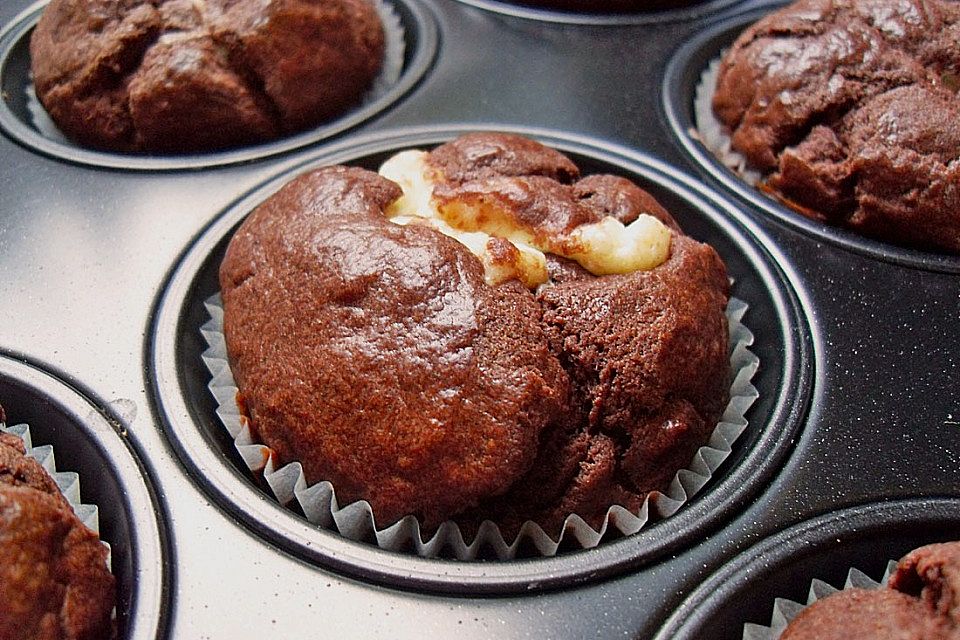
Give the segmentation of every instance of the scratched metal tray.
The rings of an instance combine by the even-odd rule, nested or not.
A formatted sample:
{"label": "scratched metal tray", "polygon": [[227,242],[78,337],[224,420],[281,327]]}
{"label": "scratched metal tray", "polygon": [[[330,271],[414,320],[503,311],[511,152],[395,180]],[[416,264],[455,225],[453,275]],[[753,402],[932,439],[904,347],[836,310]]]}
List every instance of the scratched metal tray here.
{"label": "scratched metal tray", "polygon": [[[7,0],[0,3],[0,300],[0,403],[40,429],[81,477],[85,500],[98,502],[119,565],[121,638],[338,637],[738,638],[744,622],[763,623],[775,597],[788,597],[835,561],[885,562],[914,542],[960,536],[960,417],[957,319],[960,314],[960,258],[892,248],[810,223],[744,189],[690,137],[693,90],[704,65],[773,3],[718,0],[621,15],[556,13],[492,0],[391,0],[402,20],[408,44],[401,80],[387,97],[322,128],[255,148],[174,158],[92,152],[46,138],[32,123],[25,92],[29,85],[26,39],[43,5]],[[607,171],[631,177],[662,200],[690,234],[715,246],[729,266],[736,295],[751,306],[743,321],[754,332],[759,398],[748,414],[749,428],[709,484],[676,514],[633,535],[549,558],[468,562],[418,558],[339,538],[277,504],[246,471],[218,424],[200,358],[205,298],[216,291],[215,270],[230,233],[253,205],[288,177],[317,164],[344,162],[371,167],[395,150],[439,144],[463,131],[509,130],[533,136],[570,154],[586,172]],[[825,532],[851,542],[834,549]]]}

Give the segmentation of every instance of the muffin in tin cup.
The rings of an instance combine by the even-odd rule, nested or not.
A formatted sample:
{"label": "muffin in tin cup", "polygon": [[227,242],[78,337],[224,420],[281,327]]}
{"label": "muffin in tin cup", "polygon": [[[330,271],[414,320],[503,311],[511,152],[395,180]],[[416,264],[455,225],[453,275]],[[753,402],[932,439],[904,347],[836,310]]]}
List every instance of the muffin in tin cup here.
{"label": "muffin in tin cup", "polygon": [[53,0],[45,9],[31,36],[30,51],[35,93],[43,107],[33,109],[44,132],[55,139],[62,129],[69,139],[84,147],[128,153],[198,153],[262,143],[321,125],[378,96],[397,81],[403,63],[403,28],[393,6],[378,0],[339,0],[320,7],[294,0],[267,4],[168,1],[122,5],[97,0],[75,3]]}
{"label": "muffin in tin cup", "polygon": [[[237,393],[225,338],[219,297],[208,301],[212,320],[203,327],[210,349],[204,354],[219,414],[250,470],[260,471],[281,503],[296,503],[309,520],[355,540],[373,540],[382,548],[470,559],[491,548],[500,558],[514,558],[521,548],[552,556],[566,541],[581,547],[595,547],[609,532],[625,536],[674,513],[709,480],[746,426],[744,415],[758,393],[749,382],[759,363],[747,349],[753,338],[740,321],[747,305],[732,299],[726,313],[678,311],[708,304],[698,291],[726,289],[722,267],[712,272],[711,251],[683,236],[669,214],[637,187],[613,175],[580,178],[576,167],[560,154],[520,136],[486,133],[461,137],[428,153],[406,152],[385,163],[382,170],[404,188],[364,170],[329,168],[299,177],[259,207],[252,232],[239,231],[221,272],[221,284],[244,293],[234,311],[233,331],[254,322],[243,340],[267,351],[240,357],[245,370],[266,365],[266,377]],[[584,246],[615,244],[642,225],[654,225],[674,248],[661,248],[659,262],[616,272],[585,253]],[[316,463],[301,464],[295,451],[311,451],[315,441],[297,442],[304,433],[321,442],[345,442],[337,459],[386,477],[365,495],[346,471],[330,482]],[[277,237],[281,253],[301,240],[316,259],[354,252],[335,272],[309,270],[296,254],[277,263],[263,252]],[[480,468],[492,459],[480,452],[444,449],[450,441],[475,438],[501,460],[500,446],[527,446],[528,452],[512,451],[521,469]],[[316,291],[303,298],[294,280],[278,287],[290,299],[282,303],[258,283],[292,266]],[[449,323],[453,316],[484,322],[513,341],[514,356],[506,354],[488,332],[463,343],[464,325]],[[473,352],[500,353],[459,383],[456,355],[473,362]],[[488,367],[527,370],[520,378],[507,371],[510,390],[484,379]],[[394,247],[406,247],[417,255],[412,272],[394,266]],[[484,419],[513,403],[519,408],[519,431],[509,431],[510,418]],[[551,300],[555,293],[599,312],[559,311],[567,302]],[[330,303],[294,319],[286,302],[300,313],[314,296]],[[302,416],[292,422],[301,435],[275,431],[287,413]],[[448,402],[447,395],[458,397],[447,421],[429,413]],[[642,436],[616,430],[641,419],[651,423]],[[436,340],[443,355],[414,377]],[[340,210],[355,211],[360,201],[374,213],[339,220]],[[670,286],[690,287],[691,299],[670,297]],[[425,265],[418,259],[436,248],[446,258]],[[433,277],[426,297],[409,283]],[[479,377],[480,396],[458,395]],[[325,397],[316,376],[342,391]],[[546,325],[524,324],[519,317],[543,315]],[[416,214],[432,207],[444,212],[429,221]],[[428,433],[409,412],[427,414]],[[565,410],[583,424],[563,427]],[[334,372],[315,374],[331,356]],[[314,228],[325,215],[336,221],[328,228]],[[370,448],[394,451],[379,458],[366,454]],[[451,290],[445,287],[446,269],[454,264]],[[476,256],[487,270],[469,274]],[[355,320],[381,327],[370,335]],[[290,349],[276,347],[278,327]],[[631,338],[629,323],[648,328]],[[434,511],[427,490],[442,496]],[[598,212],[612,213],[600,231]],[[501,399],[484,410],[482,402],[491,395]],[[384,444],[381,432],[405,445]],[[336,281],[333,294],[323,288],[330,277]],[[439,472],[429,463],[446,455]],[[476,481],[491,490],[458,485]],[[349,499],[339,504],[337,484]],[[273,448],[260,442],[265,429]],[[584,291],[568,293],[576,280]],[[398,290],[379,290],[385,280]],[[462,306],[479,305],[464,317]],[[606,337],[589,334],[595,324]],[[531,290],[545,306],[538,311]],[[696,398],[714,388],[712,399]]]}
{"label": "muffin in tin cup", "polygon": [[[0,63],[4,92],[0,107],[0,125],[7,134],[37,152],[77,163],[126,169],[171,170],[216,166],[265,158],[335,136],[387,109],[413,87],[430,68],[438,43],[437,25],[430,9],[408,0],[345,0],[322,7],[298,0],[287,0],[262,6],[255,3],[189,2],[135,3],[122,7],[91,0],[85,3],[38,4],[22,13],[0,33]],[[350,56],[341,25],[358,24]],[[69,55],[71,47],[50,46],[50,39],[83,48],[84,56]],[[37,78],[51,114],[39,100],[32,67],[43,71]],[[372,78],[359,69],[368,58],[377,64]],[[373,22],[383,30],[379,38],[371,35]],[[347,97],[346,87],[355,87],[362,85]]]}
{"label": "muffin in tin cup", "polygon": [[[677,169],[638,150],[567,132],[483,124],[411,127],[358,136],[318,150],[236,198],[184,251],[160,293],[150,327],[148,378],[164,433],[193,482],[249,532],[313,565],[367,582],[433,593],[473,595],[519,593],[558,588],[604,579],[660,560],[697,542],[732,515],[780,471],[784,460],[803,427],[813,391],[814,353],[810,321],[793,275],[774,242],[757,226],[739,216],[737,206]],[[727,266],[732,297],[747,303],[742,322],[754,336],[736,361],[753,360],[758,365],[749,382],[757,391],[742,399],[744,420],[732,428],[740,435],[720,455],[708,480],[669,517],[649,517],[642,528],[627,536],[611,525],[597,544],[587,547],[569,533],[543,552],[524,535],[511,562],[459,561],[451,543],[420,552],[408,528],[394,546],[381,547],[369,516],[355,534],[313,522],[294,497],[295,479],[280,501],[261,473],[249,471],[273,460],[259,444],[238,449],[217,410],[242,427],[235,389],[223,383],[220,398],[210,393],[210,383],[226,380],[205,365],[203,354],[217,338],[209,306],[220,290],[219,270],[232,237],[253,211],[296,177],[322,167],[339,165],[375,171],[400,151],[433,149],[469,132],[501,132],[506,129],[566,154],[585,175],[610,174],[630,180],[660,201],[689,236],[714,248]],[[463,558],[497,559],[497,549],[485,542]],[[693,476],[682,470],[678,478],[684,483]],[[223,358],[215,370],[230,369]],[[328,509],[326,520],[337,525]],[[367,509],[361,502],[350,508]]]}
{"label": "muffin in tin cup", "polygon": [[938,1],[860,3],[801,0],[763,16],[706,68],[695,97],[696,136],[724,165],[769,197],[812,221],[853,231],[862,236],[910,248],[955,255],[960,251],[960,221],[952,195],[958,182],[957,162],[960,157],[960,137],[955,125],[959,109],[955,80],[960,61],[950,43],[960,25],[960,15],[954,3]]}
{"label": "muffin in tin cup", "polygon": [[819,580],[812,581],[806,604],[778,598],[775,603],[769,626],[748,623],[744,627],[743,640],[804,640],[838,638],[896,638],[911,637],[948,640],[960,636],[960,603],[955,585],[960,579],[960,542],[954,541],[926,545],[913,550],[897,562],[891,560],[881,580],[876,581],[852,567],[841,590]]}
{"label": "muffin in tin cup", "polygon": [[[78,553],[85,548],[92,560],[68,559],[69,567],[60,567],[57,583],[67,585],[67,576],[103,562],[104,570],[93,570],[99,582],[108,574],[115,597],[108,608],[110,629],[100,630],[92,637],[115,638],[123,640],[150,640],[163,636],[168,610],[170,564],[165,561],[166,543],[162,529],[162,510],[150,488],[150,480],[136,454],[134,434],[119,435],[116,425],[123,424],[122,414],[111,414],[110,404],[95,405],[75,389],[31,362],[0,355],[0,400],[6,413],[6,427],[2,430],[3,450],[0,454],[0,482],[33,485],[56,491],[71,505],[70,514],[54,503],[54,525],[46,529],[47,539],[67,553]],[[68,590],[58,585],[51,589],[43,586],[43,565],[32,572],[33,595],[40,607],[49,607],[61,597],[66,605],[59,619],[68,620],[77,604],[84,600],[84,587]],[[23,620],[13,637],[29,637],[31,621]],[[21,557],[37,557],[41,544]],[[54,562],[49,560],[40,563],[53,570]],[[97,531],[100,542],[86,528]],[[40,473],[49,480],[36,482]],[[50,498],[43,510],[50,513]],[[67,634],[40,637],[74,637]],[[11,514],[5,507],[4,520]],[[7,593],[5,603],[13,602]]]}

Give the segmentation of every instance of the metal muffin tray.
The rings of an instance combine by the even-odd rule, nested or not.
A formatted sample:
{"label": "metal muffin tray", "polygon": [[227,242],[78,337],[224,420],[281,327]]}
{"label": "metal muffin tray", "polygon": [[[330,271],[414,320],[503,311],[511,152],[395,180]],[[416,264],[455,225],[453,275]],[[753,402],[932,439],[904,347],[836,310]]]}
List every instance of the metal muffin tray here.
{"label": "metal muffin tray", "polygon": [[[743,188],[690,137],[693,92],[701,70],[745,26],[776,4],[720,0],[631,15],[582,15],[529,9],[493,0],[393,0],[408,43],[401,80],[384,98],[317,130],[254,148],[177,158],[126,156],[85,150],[46,138],[32,123],[27,102],[28,35],[43,5],[6,0],[0,4],[0,300],[0,400],[13,422],[28,422],[81,478],[85,501],[98,504],[119,577],[121,638],[526,638],[740,638],[743,622],[766,624],[776,596],[799,599],[813,578],[833,580],[852,566],[870,571],[925,541],[960,538],[960,258],[896,248],[811,223]],[[202,362],[204,300],[217,290],[216,269],[231,232],[249,210],[291,176],[317,164],[348,163],[371,167],[397,149],[430,146],[472,129],[525,133],[569,154],[586,173],[605,171],[627,176],[656,195],[690,235],[714,245],[729,266],[736,296],[751,305],[743,322],[754,332],[759,398],[748,412],[749,427],[708,485],[672,517],[588,550],[566,549],[554,557],[463,562],[384,551],[318,528],[271,498],[243,466],[216,418]]]}

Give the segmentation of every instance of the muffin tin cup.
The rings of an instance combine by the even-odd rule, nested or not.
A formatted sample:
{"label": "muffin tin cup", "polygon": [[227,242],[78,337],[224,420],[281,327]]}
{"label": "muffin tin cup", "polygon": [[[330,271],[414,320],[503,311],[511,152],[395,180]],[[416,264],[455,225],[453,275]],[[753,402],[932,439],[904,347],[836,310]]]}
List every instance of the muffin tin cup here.
{"label": "muffin tin cup", "polygon": [[745,169],[745,163],[735,152],[730,154],[729,141],[722,131],[699,129],[698,117],[709,120],[713,113],[709,104],[717,66],[723,53],[747,27],[784,4],[776,3],[763,10],[750,12],[709,25],[676,51],[667,66],[661,92],[664,111],[675,141],[699,170],[725,191],[746,202],[753,211],[806,233],[816,238],[872,258],[904,266],[948,273],[960,273],[960,257],[899,246],[866,237],[843,228],[818,222],[801,214],[753,186],[760,174]]}
{"label": "muffin tin cup", "polygon": [[82,521],[98,531],[102,541],[109,546],[111,570],[116,580],[117,599],[116,620],[119,640],[155,640],[163,633],[169,608],[168,593],[171,577],[167,564],[166,536],[159,515],[160,511],[142,464],[122,434],[122,423],[107,416],[71,387],[32,364],[0,354],[0,402],[4,406],[10,426],[6,430],[22,437],[28,445],[41,444],[31,451],[48,470],[52,470],[54,450],[58,469],[68,469],[69,473],[56,472],[54,476],[68,500],[82,503],[74,509]]}
{"label": "muffin tin cup", "polygon": [[[406,45],[403,21],[392,4],[384,0],[371,0],[384,28],[384,58],[381,70],[356,108],[362,109],[388,95],[390,91],[399,81],[403,71]],[[42,136],[53,142],[63,145],[72,146],[73,144],[58,128],[45,109],[36,95],[31,75],[29,81],[23,89],[26,101],[26,106],[29,116],[27,124],[31,126]]]}
{"label": "muffin tin cup", "polygon": [[170,155],[128,154],[84,148],[67,139],[57,128],[35,95],[30,70],[29,39],[48,1],[44,0],[25,10],[0,33],[0,85],[3,89],[0,104],[0,127],[8,136],[39,153],[72,162],[110,168],[155,171],[206,168],[268,158],[329,139],[358,125],[382,112],[408,92],[424,75],[432,63],[438,43],[437,25],[432,13],[421,4],[410,0],[373,0],[385,28],[385,54],[383,67],[359,105],[328,121],[305,131],[264,143],[205,153]]}
{"label": "muffin tin cup", "polygon": [[960,500],[953,498],[917,498],[865,504],[827,513],[795,525],[756,544],[720,568],[688,596],[661,628],[653,640],[764,640],[777,638],[790,620],[809,604],[837,590],[832,584],[868,588],[877,586],[876,577],[885,583],[893,562],[919,546],[960,539]]}
{"label": "muffin tin cup", "polygon": [[275,498],[282,504],[296,506],[312,524],[341,532],[343,536],[359,542],[374,540],[379,548],[401,552],[409,550],[420,557],[437,557],[446,552],[459,560],[476,560],[487,547],[501,560],[512,559],[532,546],[541,556],[553,556],[564,546],[597,547],[608,533],[635,534],[649,524],[673,515],[698,493],[727,458],[748,424],[745,414],[759,395],[751,380],[760,365],[759,359],[748,350],[755,337],[741,321],[748,308],[742,300],[730,299],[726,310],[729,332],[730,400],[706,444],[700,447],[688,466],[677,471],[668,487],[662,492],[651,492],[636,513],[618,505],[611,505],[598,532],[575,513],[568,516],[559,534],[546,532],[534,521],[524,522],[515,538],[505,538],[495,522],[483,521],[473,540],[466,540],[455,521],[444,522],[434,534],[425,538],[416,517],[408,515],[389,527],[379,528],[369,502],[360,501],[340,506],[331,482],[308,484],[299,461],[277,467],[273,450],[257,439],[237,404],[238,390],[229,365],[223,326],[223,307],[218,294],[204,302],[211,318],[200,330],[209,346],[201,356],[210,374],[209,390],[218,404],[216,412],[249,470],[263,477]]}
{"label": "muffin tin cup", "polygon": [[552,23],[583,25],[636,25],[659,24],[689,20],[723,10],[735,4],[739,0],[689,0],[685,2],[676,2],[677,7],[652,9],[640,8],[631,12],[603,11],[594,9],[579,11],[557,9],[501,0],[458,0],[463,3],[477,8],[515,18]]}
{"label": "muffin tin cup", "polygon": [[[153,312],[149,353],[150,392],[174,450],[197,484],[252,531],[305,560],[359,578],[400,588],[442,593],[499,594],[574,586],[638,567],[701,538],[767,482],[778,469],[802,423],[811,391],[815,331],[810,328],[788,274],[763,234],[731,209],[731,205],[676,170],[643,154],[602,141],[537,129],[494,127],[479,124],[401,129],[353,139],[307,158],[235,202],[198,237],[173,270]],[[399,150],[434,146],[468,131],[504,129],[534,138],[569,155],[585,174],[611,172],[631,178],[673,212],[686,233],[715,247],[727,263],[733,282],[733,295],[750,304],[747,322],[756,337],[752,350],[763,364],[752,381],[760,394],[749,415],[750,424],[707,485],[679,511],[630,536],[584,550],[569,549],[554,557],[529,557],[522,560],[485,563],[426,558],[383,550],[368,542],[360,543],[319,527],[282,505],[255,481],[216,415],[217,403],[206,388],[211,378],[200,357],[207,347],[199,329],[210,317],[203,303],[219,290],[216,271],[233,230],[251,210],[295,175],[320,165],[351,164],[376,169],[383,160]]]}

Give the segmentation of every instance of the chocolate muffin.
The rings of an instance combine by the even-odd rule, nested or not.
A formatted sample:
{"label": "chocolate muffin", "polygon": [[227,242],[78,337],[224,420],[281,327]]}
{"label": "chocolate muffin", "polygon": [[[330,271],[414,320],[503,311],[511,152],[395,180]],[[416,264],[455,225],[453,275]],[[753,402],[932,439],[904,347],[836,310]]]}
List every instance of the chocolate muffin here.
{"label": "chocolate muffin", "polygon": [[370,0],[277,0],[265,3],[252,0],[53,0],[46,8],[30,39],[31,66],[38,98],[63,133],[82,146],[126,152],[199,152],[262,142],[316,126],[356,105],[379,71],[384,53],[384,29]]}
{"label": "chocolate muffin", "polygon": [[960,254],[960,104],[956,93],[960,85],[960,3],[944,0],[873,0],[800,0],[763,18],[740,35],[721,62],[713,104],[715,115],[730,132],[732,148],[745,156],[750,166],[764,174],[760,187],[806,216],[888,242]]}
{"label": "chocolate muffin", "polygon": [[723,263],[712,249],[683,235],[670,215],[648,194],[620,176],[581,176],[569,158],[532,140],[505,134],[473,134],[425,152],[403,152],[380,169],[387,178],[359,168],[326,167],[298,177],[257,208],[233,236],[220,269],[225,334],[231,367],[253,429],[281,462],[300,461],[308,482],[331,481],[340,504],[367,499],[380,527],[414,514],[428,530],[453,518],[468,532],[483,519],[494,519],[508,535],[531,518],[555,534],[566,515],[576,512],[597,528],[612,504],[637,508],[650,491],[662,488],[705,442],[725,404],[728,386],[726,306],[728,285]]}
{"label": "chocolate muffin", "polygon": [[873,590],[851,589],[836,592],[804,609],[783,632],[780,640],[840,640],[912,640],[957,640],[960,636],[960,542],[927,545],[913,551],[900,561],[886,588]]}
{"label": "chocolate muffin", "polygon": [[96,534],[81,523],[49,474],[34,460],[26,456],[22,441],[14,435],[0,433],[0,558],[0,640],[103,640],[113,636],[114,580],[106,565],[107,551]]}

